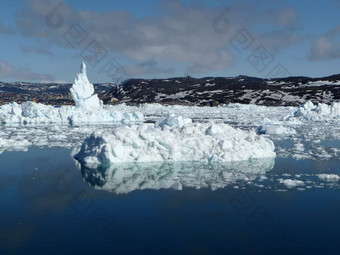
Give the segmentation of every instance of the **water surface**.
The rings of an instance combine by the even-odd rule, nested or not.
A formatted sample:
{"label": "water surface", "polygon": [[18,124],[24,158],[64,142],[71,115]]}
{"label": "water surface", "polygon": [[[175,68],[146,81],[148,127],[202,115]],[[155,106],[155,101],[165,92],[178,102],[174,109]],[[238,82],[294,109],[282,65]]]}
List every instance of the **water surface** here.
{"label": "water surface", "polygon": [[[339,160],[334,159],[326,161],[306,160],[295,160],[291,158],[277,158],[272,166],[258,163],[253,166],[263,168],[258,175],[246,169],[250,165],[237,165],[229,166],[240,175],[234,175],[235,182],[229,184],[225,182],[231,171],[228,167],[207,169],[216,175],[204,175],[204,167],[194,166],[203,173],[199,175],[194,175],[187,164],[174,164],[125,167],[122,175],[116,175],[120,168],[83,169],[70,157],[71,149],[51,148],[29,148],[28,152],[4,152],[0,156],[0,254],[174,254],[271,254],[275,253],[288,254],[337,254],[340,223],[338,216],[340,212],[339,202],[338,182],[328,183],[322,182],[314,175],[320,173],[339,173]],[[289,189],[279,183],[280,177],[312,181],[301,189],[297,187]],[[169,182],[175,185],[150,185]]]}

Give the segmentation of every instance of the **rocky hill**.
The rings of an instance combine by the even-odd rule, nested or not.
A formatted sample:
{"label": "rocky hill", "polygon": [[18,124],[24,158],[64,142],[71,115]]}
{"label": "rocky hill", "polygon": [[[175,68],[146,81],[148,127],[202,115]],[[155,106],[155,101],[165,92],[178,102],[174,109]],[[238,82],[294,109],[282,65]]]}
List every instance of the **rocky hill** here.
{"label": "rocky hill", "polygon": [[[110,83],[102,83],[94,84],[95,91],[103,101],[107,104],[125,103],[130,105],[134,105],[143,103],[178,104],[184,105],[213,106],[224,104],[235,103],[280,106],[295,106],[300,105],[308,100],[315,102],[330,103],[336,101],[340,101],[340,74],[321,78],[297,77],[293,77],[273,79],[264,79],[253,77],[244,76],[230,77],[207,77],[203,78],[183,77],[164,79],[130,79],[122,83],[119,87]],[[39,95],[39,102],[45,103],[45,98],[49,98],[46,103],[56,103],[50,99],[57,96],[61,93],[69,94],[69,90],[72,84],[62,84],[52,83],[48,84],[20,82],[14,83],[4,83],[0,82],[0,99],[6,96],[8,100],[3,100],[3,103],[15,100],[17,95],[24,94]],[[60,103],[72,104],[73,102],[70,96],[65,99]],[[30,97],[26,97],[19,102],[26,100],[30,100]]]}
{"label": "rocky hill", "polygon": [[[0,93],[23,93],[27,94],[42,93],[69,93],[72,85],[71,83],[67,84],[68,83],[43,83],[21,82],[10,82],[12,83],[4,82],[0,82]],[[102,93],[106,92],[110,89],[112,88],[112,84],[108,83],[96,83],[98,84],[94,84],[94,86],[96,93]]]}
{"label": "rocky hill", "polygon": [[194,105],[210,105],[212,106],[220,104],[236,103],[280,106],[281,105],[288,105],[292,106],[299,105],[307,100],[311,100],[314,102],[330,103],[334,101],[340,101],[340,74],[321,78],[297,77],[293,77],[273,79],[264,79],[246,76],[228,77],[215,77],[197,78],[187,77],[164,79],[131,79],[124,82],[119,89],[113,88],[101,96],[105,103],[111,103],[113,98],[119,98],[120,102],[129,104],[152,103],[171,104]]}

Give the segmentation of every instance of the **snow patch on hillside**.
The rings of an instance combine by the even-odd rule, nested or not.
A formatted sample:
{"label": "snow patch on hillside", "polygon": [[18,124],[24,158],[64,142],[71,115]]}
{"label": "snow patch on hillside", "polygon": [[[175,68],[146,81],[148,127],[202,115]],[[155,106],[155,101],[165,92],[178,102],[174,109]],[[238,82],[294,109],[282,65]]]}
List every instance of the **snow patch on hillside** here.
{"label": "snow patch on hillside", "polygon": [[317,81],[313,81],[313,82],[311,81],[307,83],[307,86],[324,86],[328,85],[335,86],[340,85],[340,81],[324,81],[321,80]]}

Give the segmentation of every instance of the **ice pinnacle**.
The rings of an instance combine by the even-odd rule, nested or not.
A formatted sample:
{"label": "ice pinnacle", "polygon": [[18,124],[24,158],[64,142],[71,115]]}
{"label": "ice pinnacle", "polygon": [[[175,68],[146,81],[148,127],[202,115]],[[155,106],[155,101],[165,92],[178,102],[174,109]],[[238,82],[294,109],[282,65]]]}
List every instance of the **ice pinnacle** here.
{"label": "ice pinnacle", "polygon": [[102,101],[98,98],[97,94],[94,94],[94,88],[92,84],[88,81],[86,70],[86,66],[84,62],[82,62],[80,70],[80,72],[77,76],[73,85],[70,90],[71,92],[72,97],[75,102],[76,107],[87,111],[92,110],[96,110],[101,109],[103,105]]}

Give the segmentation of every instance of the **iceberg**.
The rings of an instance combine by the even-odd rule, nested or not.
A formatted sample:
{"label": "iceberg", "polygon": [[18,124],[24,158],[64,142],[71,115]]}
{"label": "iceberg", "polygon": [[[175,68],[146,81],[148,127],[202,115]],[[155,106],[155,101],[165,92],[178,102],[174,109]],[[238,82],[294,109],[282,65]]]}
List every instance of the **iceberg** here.
{"label": "iceberg", "polygon": [[87,78],[86,67],[85,63],[82,63],[80,72],[77,76],[73,85],[70,90],[73,98],[75,102],[75,106],[63,106],[59,107],[30,102],[26,102],[21,104],[13,103],[1,106],[0,109],[0,124],[33,124],[44,123],[48,124],[55,123],[64,124],[87,123],[105,123],[136,122],[143,121],[143,114],[137,111],[131,111],[127,106],[104,106],[103,103],[94,92],[94,88]]}
{"label": "iceberg", "polygon": [[88,81],[86,70],[86,66],[84,62],[82,62],[81,66],[81,70],[79,74],[77,76],[73,85],[70,90],[72,97],[75,102],[76,107],[79,108],[86,110],[99,110],[103,108],[103,103],[94,92],[94,88],[92,84]]}
{"label": "iceberg", "polygon": [[312,101],[308,101],[305,103],[296,110],[293,114],[293,116],[289,116],[288,120],[292,118],[301,118],[306,120],[319,121],[329,120],[336,119],[340,119],[340,103],[336,102],[335,102],[330,105],[324,104],[325,103],[320,103],[316,105],[311,102]]}
{"label": "iceberg", "polygon": [[95,132],[84,141],[79,152],[74,156],[78,161],[85,164],[97,165],[104,164],[128,162],[151,162],[174,161],[192,161],[215,162],[240,161],[249,160],[257,158],[265,158],[276,157],[275,146],[271,140],[262,136],[258,135],[253,131],[245,131],[235,128],[223,123],[216,123],[212,122],[208,123],[194,123],[189,119],[183,120],[183,118],[171,116],[171,120],[167,119],[152,125],[146,123],[139,125],[114,127],[111,131],[99,131]]}

